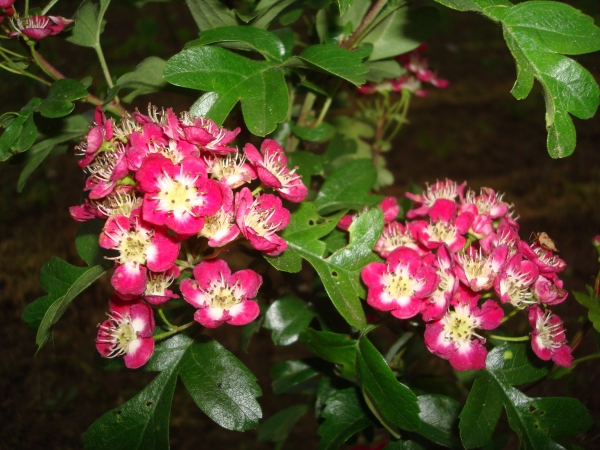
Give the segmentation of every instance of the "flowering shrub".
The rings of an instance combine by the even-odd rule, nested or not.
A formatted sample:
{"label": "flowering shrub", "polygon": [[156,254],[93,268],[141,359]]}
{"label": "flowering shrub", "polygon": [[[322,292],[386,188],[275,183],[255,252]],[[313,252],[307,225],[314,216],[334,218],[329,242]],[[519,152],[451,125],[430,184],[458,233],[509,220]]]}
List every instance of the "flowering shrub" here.
{"label": "flowering shrub", "polygon": [[[376,193],[394,182],[383,155],[393,149],[414,97],[426,96],[425,82],[441,89],[451,84],[430,67],[423,51],[442,7],[476,12],[501,25],[519,71],[512,95],[525,99],[537,78],[546,99],[547,148],[552,158],[569,156],[576,144],[571,114],[585,120],[596,112],[600,90],[589,72],[568,56],[600,51],[600,29],[580,11],[556,1],[438,0],[436,7],[385,0],[294,0],[231,4],[213,0],[186,0],[201,34],[167,60],[151,55],[119,78],[112,76],[101,43],[109,0],[84,1],[70,18],[49,14],[57,0],[43,8],[0,0],[0,68],[35,80],[45,90],[18,111],[1,116],[0,159],[25,163],[18,190],[54,147],[73,141],[85,179],[81,203],[70,208],[71,217],[81,223],[75,246],[86,266],[78,267],[54,257],[41,268],[40,278],[47,295],[29,304],[22,313],[41,348],[74,298],[102,276],[112,287],[105,319],[98,326],[95,344],[102,361],[98,369],[159,372],[144,390],[92,424],[83,437],[84,448],[169,449],[169,418],[175,386],[179,377],[197,406],[218,425],[233,431],[257,430],[257,439],[282,445],[297,421],[313,407],[319,421],[320,450],[337,448],[348,442],[356,448],[485,448],[495,445],[502,408],[523,449],[563,448],[564,437],[586,432],[592,417],[576,398],[531,398],[514,386],[564,376],[595,355],[577,355],[579,343],[592,327],[599,331],[600,276],[587,293],[568,293],[560,276],[567,266],[547,232],[523,238],[512,206],[490,187],[475,191],[447,178],[398,199]],[[316,357],[279,363],[272,370],[274,394],[302,392],[304,400],[261,421],[260,388],[252,372],[209,332],[216,327],[241,327],[242,348],[252,345],[251,337],[265,327],[276,346],[301,345]],[[65,36],[66,44],[94,49],[104,80],[73,80],[57,69],[43,44],[55,36]],[[417,354],[461,379],[462,392],[422,385],[407,366]],[[161,91],[166,99],[173,88],[192,96],[187,113],[149,105],[148,115],[128,106],[136,97]],[[578,333],[570,334],[552,309],[573,297],[590,311]],[[518,318],[532,330],[518,337]]]}

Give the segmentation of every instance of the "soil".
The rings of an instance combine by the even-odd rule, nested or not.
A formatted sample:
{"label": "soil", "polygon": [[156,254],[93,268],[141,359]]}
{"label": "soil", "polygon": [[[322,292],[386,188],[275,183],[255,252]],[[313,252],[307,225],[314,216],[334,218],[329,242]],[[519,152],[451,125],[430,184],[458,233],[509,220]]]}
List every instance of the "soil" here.
{"label": "soil", "polygon": [[[509,93],[515,78],[514,64],[497,26],[473,14],[447,14],[444,18],[445,29],[431,41],[427,55],[431,63],[452,84],[446,90],[431,89],[428,98],[414,100],[407,124],[387,158],[397,183],[384,193],[401,197],[409,185],[447,178],[467,182],[472,189],[487,186],[506,194],[504,200],[514,203],[523,236],[545,230],[557,244],[568,266],[562,277],[567,290],[583,291],[598,271],[598,256],[590,242],[600,231],[600,152],[600,121],[596,118],[587,121],[575,120],[579,140],[574,155],[555,161],[548,156],[545,145],[544,102],[537,86],[527,100],[517,101]],[[77,225],[68,215],[68,206],[79,204],[83,178],[71,152],[48,161],[30,178],[22,194],[15,193],[20,167],[0,165],[1,192],[0,215],[0,337],[4,348],[0,362],[0,449],[80,449],[84,431],[99,416],[131,398],[153,378],[153,374],[105,372],[94,363],[96,324],[103,320],[111,289],[105,279],[79,296],[54,329],[52,340],[36,355],[35,336],[19,318],[26,305],[44,294],[38,280],[39,267],[53,255],[75,264],[82,264],[73,246]],[[220,429],[195,406],[180,383],[176,390],[171,420],[171,446],[176,449],[269,449],[273,445],[255,443],[256,432],[236,433]],[[246,354],[238,350],[239,331],[224,328],[213,334],[257,375],[264,395],[260,399],[266,418],[302,397],[290,395],[276,396],[271,392],[268,370],[273,363],[307,355],[299,346],[273,348],[267,329],[258,333]],[[116,8],[108,19],[107,37],[122,36],[138,63],[145,55],[143,45],[131,36],[154,34],[154,52],[166,58],[191,37],[168,23],[185,20],[182,12],[151,4],[135,34],[128,28],[125,6]],[[584,448],[597,448],[600,435],[600,391],[589,387],[600,384],[600,372],[597,360],[581,363],[569,377],[542,384],[527,392],[531,396],[575,396],[588,408],[595,424],[583,435],[572,440]],[[292,433],[285,449],[317,448],[316,419],[308,413]],[[571,297],[555,311],[564,319],[571,338],[575,334],[584,311]],[[27,96],[40,90],[38,85],[25,83],[21,88],[6,93],[1,112],[23,105]],[[599,79],[600,61],[598,54],[576,58]],[[588,333],[574,357],[580,357],[597,351],[592,333]],[[130,60],[121,54],[108,55],[110,66],[125,72]],[[178,95],[174,109],[188,109],[193,99]],[[71,61],[92,50],[69,47]],[[59,59],[56,65],[69,74],[68,59]],[[137,105],[143,110],[149,99],[145,96]],[[599,6],[591,6],[590,14],[600,15]],[[160,95],[150,99],[162,105]],[[517,445],[513,438],[506,448]]]}

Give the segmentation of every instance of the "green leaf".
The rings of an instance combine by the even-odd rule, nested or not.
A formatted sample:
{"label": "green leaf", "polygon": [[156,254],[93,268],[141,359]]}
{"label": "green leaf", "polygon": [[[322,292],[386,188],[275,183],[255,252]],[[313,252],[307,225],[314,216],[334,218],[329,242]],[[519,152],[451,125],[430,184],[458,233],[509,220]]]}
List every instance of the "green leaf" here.
{"label": "green leaf", "polygon": [[600,89],[589,72],[573,60],[562,55],[576,55],[600,50],[600,28],[594,25],[593,20],[574,8],[563,3],[551,1],[530,1],[513,5],[505,0],[437,0],[441,3],[456,9],[479,11],[491,19],[500,23],[503,27],[504,37],[517,65],[517,80],[511,92],[516,99],[526,98],[533,86],[534,78],[540,82],[546,102],[546,126],[549,132],[547,142],[549,154],[555,159],[570,155],[574,151],[576,140],[574,127],[570,114],[582,119],[593,117],[599,105]]}
{"label": "green leaf", "polygon": [[311,181],[311,176],[314,175],[321,174],[323,171],[322,163],[323,157],[307,151],[298,150],[288,154],[288,167],[296,168],[296,173],[300,175],[304,184],[308,187],[310,187]]}
{"label": "green leaf", "polygon": [[272,385],[274,395],[275,394],[280,394],[298,386],[319,374],[320,372],[312,366],[301,360],[291,360],[275,364],[271,368],[270,375],[273,380]]}
{"label": "green leaf", "polygon": [[318,239],[331,232],[344,212],[339,213],[335,216],[323,219],[316,212],[314,204],[304,201],[298,210],[294,212],[290,223],[282,235],[289,247],[282,255],[266,258],[277,269],[290,272],[297,272],[301,270],[301,258],[307,260],[317,271],[329,296],[337,310],[351,326],[362,330],[366,325],[366,320],[360,299],[365,297],[365,291],[360,281],[360,272],[365,265],[379,259],[371,250],[379,237],[383,227],[383,216],[380,209],[375,209],[364,214],[357,218],[350,228],[350,243],[345,247],[324,259],[326,244]]}
{"label": "green leaf", "polygon": [[211,30],[207,30],[202,32],[199,39],[186,43],[185,48],[190,48],[195,46],[206,45],[213,43],[235,43],[238,45],[230,45],[229,48],[244,50],[254,50],[260,53],[266,58],[275,61],[281,62],[285,52],[284,44],[276,35],[268,31],[249,26],[230,26],[228,27],[222,27]]}
{"label": "green leaf", "polygon": [[340,15],[341,16],[345,15],[353,4],[353,0],[338,0]]}
{"label": "green leaf", "polygon": [[259,442],[264,442],[268,441],[279,442],[284,441],[288,436],[290,432],[301,417],[309,410],[309,406],[304,404],[299,405],[295,405],[278,412],[263,422],[258,429],[256,440]]}
{"label": "green leaf", "polygon": [[20,153],[30,148],[33,144],[37,135],[37,130],[33,121],[33,113],[42,101],[41,99],[33,97],[18,113],[10,113],[14,116],[8,125],[0,138],[0,161],[5,161],[16,153]]}
{"label": "green leaf", "polygon": [[[165,80],[176,85],[211,92],[219,94],[206,115],[219,123],[224,119],[223,111],[229,112],[237,102],[241,102],[243,116],[249,131],[256,135],[264,136],[274,130],[278,123],[283,122],[287,117],[289,106],[288,92],[282,70],[265,61],[254,61],[218,47],[206,46],[199,46],[184,50],[168,60],[164,73]],[[220,111],[217,118],[212,116],[212,110]]]}
{"label": "green leaf", "polygon": [[71,79],[59,79],[50,86],[47,98],[39,105],[38,110],[42,116],[50,118],[57,118],[65,116],[71,113],[75,106],[72,102],[85,97],[88,95],[87,89],[79,82]]}
{"label": "green leaf", "polygon": [[265,327],[272,330],[272,339],[275,344],[284,346],[294,344],[298,339],[299,335],[310,323],[315,314],[305,302],[289,295],[286,295],[281,299],[274,302],[269,308],[266,314]]}
{"label": "green leaf", "polygon": [[412,431],[418,430],[421,424],[421,419],[419,415],[419,407],[417,397],[410,389],[398,381],[380,353],[370,342],[365,335],[358,340],[356,363],[356,373],[364,396],[370,409],[386,428],[395,436],[399,436],[397,428]]}
{"label": "green leaf", "polygon": [[81,4],[74,18],[75,24],[71,36],[67,37],[67,41],[85,47],[100,49],[100,35],[103,31],[104,27],[104,15],[109,5],[110,0],[100,0],[99,5],[94,3],[90,0],[85,0]]}
{"label": "green leaf", "polygon": [[303,60],[321,71],[332,74],[359,86],[365,83],[366,79],[364,75],[368,72],[367,68],[362,62],[361,58],[356,53],[341,47],[335,44],[321,44],[310,46],[303,51],[299,57],[292,58],[285,64],[290,65],[295,65],[298,59]]}
{"label": "green leaf", "polygon": [[563,449],[552,438],[581,433],[591,425],[592,421],[584,406],[577,399],[563,398],[530,398],[513,387],[515,385],[533,382],[547,373],[547,367],[532,365],[527,356],[527,346],[523,344],[504,344],[493,349],[488,355],[486,362],[486,369],[480,371],[474,383],[464,408],[460,415],[460,434],[464,446],[470,449],[490,444],[492,433],[504,406],[510,427],[517,433],[521,442],[521,448],[530,449]]}
{"label": "green leaf", "polygon": [[105,221],[97,219],[81,223],[77,231],[77,235],[75,241],[76,248],[79,255],[89,267],[97,265],[101,265],[106,263],[105,256],[108,252],[99,246],[99,236],[103,228]]}
{"label": "green leaf", "polygon": [[240,337],[240,342],[239,346],[240,350],[247,354],[248,349],[253,336],[260,331],[261,327],[262,328],[265,316],[262,312],[264,308],[261,304],[261,315],[253,321],[242,327],[242,331]]}
{"label": "green leaf", "polygon": [[381,197],[367,194],[373,186],[377,178],[377,172],[370,160],[364,159],[359,159],[350,162],[337,169],[326,179],[320,191],[315,200],[315,205],[319,214],[326,214],[344,209],[351,209],[360,210],[366,206],[371,206],[376,204],[380,201]]}
{"label": "green leaf", "polygon": [[339,132],[334,135],[323,157],[323,168],[326,176],[329,176],[334,171],[348,162],[354,159],[357,151],[357,141],[343,137]]}
{"label": "green leaf", "polygon": [[138,96],[147,94],[159,91],[167,85],[163,77],[163,72],[166,65],[166,61],[156,56],[152,56],[145,59],[138,65],[134,71],[122,75],[117,81],[117,85],[122,89],[132,89],[134,90],[122,98],[123,101],[129,103]]}
{"label": "green leaf", "polygon": [[169,370],[163,371],[145,388],[132,399],[102,416],[92,424],[85,434],[83,440],[84,450],[106,449],[123,450],[169,449],[169,418],[171,410],[171,405],[177,379],[177,366],[173,365]]}
{"label": "green leaf", "polygon": [[596,297],[593,297],[593,292],[590,288],[589,296],[584,293],[573,291],[573,295],[578,302],[588,309],[588,318],[592,323],[596,331],[600,331],[600,298]]}
{"label": "green leaf", "polygon": [[[36,341],[39,350],[47,340],[52,326],[60,319],[73,299],[107,271],[106,267],[99,265],[88,267],[76,267],[54,256],[43,265],[39,275],[42,287],[49,295],[38,299],[26,307],[23,316],[23,320],[37,320],[42,311],[41,305],[47,306],[37,332]],[[31,310],[36,311],[32,319]]]}
{"label": "green leaf", "polygon": [[322,437],[317,450],[336,450],[355,434],[373,424],[367,409],[363,404],[355,388],[348,388],[335,393],[328,398],[324,409],[321,416],[325,419],[316,432]]}
{"label": "green leaf", "polygon": [[438,28],[440,19],[437,9],[430,7],[423,7],[411,10],[407,7],[396,8],[392,7],[381,12],[388,15],[366,35],[361,42],[373,44],[373,50],[369,57],[369,61],[375,61],[396,56],[405,53],[414,49],[433,35],[434,30]]}
{"label": "green leaf", "polygon": [[253,27],[265,29],[271,24],[278,15],[284,11],[291,5],[297,2],[299,0],[261,0],[256,7],[255,18],[251,24]]}
{"label": "green leaf", "polygon": [[234,12],[228,8],[225,4],[218,0],[185,0],[199,29],[202,31],[210,30],[215,28],[229,26],[234,26],[238,25],[238,20],[237,20]]}
{"label": "green leaf", "polygon": [[422,422],[418,433],[436,443],[446,447],[458,449],[462,448],[461,442],[458,433],[458,418],[462,405],[455,400],[449,397],[441,395],[422,395],[418,397],[418,403],[420,411],[419,415]]}
{"label": "green leaf", "polygon": [[378,83],[386,79],[394,79],[399,77],[407,71],[402,68],[398,62],[393,60],[386,60],[384,61],[377,61],[364,63],[369,70],[366,76],[367,81],[377,82]]}
{"label": "green leaf", "polygon": [[293,128],[293,133],[298,137],[303,140],[311,142],[324,142],[328,140],[333,136],[334,132],[333,128],[330,124],[322,123],[316,126],[305,126],[295,125]]}
{"label": "green leaf", "polygon": [[180,368],[180,377],[194,401],[210,418],[224,428],[237,431],[243,431],[254,428],[258,425],[258,421],[262,416],[261,408],[255,398],[262,394],[255,377],[236,357],[215,341],[211,339],[196,342],[188,348],[181,361]]}
{"label": "green leaf", "polygon": [[85,117],[81,115],[73,115],[64,119],[64,124],[57,135],[42,140],[33,145],[26,155],[26,163],[19,177],[17,188],[18,193],[23,191],[26,181],[33,171],[42,163],[55,147],[56,145],[73,140],[86,134],[89,129],[89,123]]}
{"label": "green leaf", "polygon": [[306,328],[300,335],[300,341],[314,354],[328,361],[342,366],[340,373],[344,378],[355,379],[356,340],[347,335],[329,332],[317,331],[311,328]]}

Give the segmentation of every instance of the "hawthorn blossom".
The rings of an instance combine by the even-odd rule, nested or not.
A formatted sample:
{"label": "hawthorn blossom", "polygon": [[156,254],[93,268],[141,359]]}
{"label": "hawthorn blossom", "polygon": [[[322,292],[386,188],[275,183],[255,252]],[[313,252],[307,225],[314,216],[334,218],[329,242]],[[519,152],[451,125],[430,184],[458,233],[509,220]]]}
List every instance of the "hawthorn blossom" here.
{"label": "hawthorn blossom", "polygon": [[446,312],[453,296],[458,286],[458,281],[453,272],[454,262],[450,252],[446,246],[442,246],[437,250],[436,273],[439,281],[434,291],[423,300],[421,307],[421,312],[423,320],[427,322],[440,319]]}
{"label": "hawthorn blossom", "polygon": [[276,256],[283,252],[287,247],[287,243],[275,233],[286,227],[290,220],[290,214],[288,210],[283,208],[281,200],[276,196],[269,194],[262,194],[255,199],[248,188],[245,187],[235,195],[236,215],[236,221],[239,228],[244,237],[250,241],[250,243],[255,249],[263,251],[270,256]]}
{"label": "hawthorn blossom", "polygon": [[500,300],[503,304],[509,302],[517,308],[523,309],[530,304],[535,303],[530,287],[535,282],[538,277],[539,273],[537,266],[530,261],[522,259],[522,255],[518,253],[512,256],[499,275],[494,280],[494,288]]}
{"label": "hawthorn blossom", "polygon": [[361,273],[361,278],[368,288],[367,303],[377,310],[384,311],[390,311],[395,317],[403,319],[412,317],[419,313],[423,299],[431,294],[436,288],[438,281],[435,269],[429,265],[423,263],[420,256],[415,250],[405,247],[401,247],[391,252],[385,263],[374,262],[365,266]]}
{"label": "hawthorn blossom", "polygon": [[240,229],[236,224],[234,199],[232,190],[226,185],[222,183],[218,183],[221,190],[223,201],[219,210],[212,215],[206,217],[203,228],[199,231],[198,235],[208,238],[208,245],[213,248],[217,247],[221,247],[235,240],[240,235]]}
{"label": "hawthorn blossom", "polygon": [[256,168],[258,176],[263,184],[276,190],[283,198],[293,202],[301,202],[306,196],[308,192],[307,187],[303,184],[300,176],[294,172],[297,169],[290,170],[287,166],[287,160],[284,150],[276,141],[270,139],[266,139],[261,144],[260,153],[252,144],[248,143],[244,146],[244,152],[249,160]]}
{"label": "hawthorn blossom", "polygon": [[224,157],[216,155],[210,158],[204,158],[207,165],[207,171],[212,177],[221,182],[234,189],[248,183],[257,178],[257,174],[255,169],[250,164],[246,163],[246,156],[240,154],[236,151],[235,153],[230,153]]}
{"label": "hawthorn blossom", "polygon": [[460,286],[451,303],[452,306],[441,319],[427,324],[424,337],[426,345],[430,352],[449,361],[453,368],[460,371],[469,370],[476,370],[485,368],[485,361],[487,354],[487,350],[484,345],[485,339],[476,333],[477,329],[491,330],[498,327],[504,315],[503,311],[497,303],[492,300],[485,301],[481,307],[476,306],[480,296]]}
{"label": "hawthorn blossom", "polygon": [[185,115],[182,120],[183,128],[183,132],[187,141],[200,147],[204,150],[216,154],[222,155],[237,151],[236,149],[228,146],[235,138],[241,130],[239,127],[231,131],[225,129],[217,126],[213,120],[201,118],[192,118],[188,115]]}
{"label": "hawthorn blossom", "polygon": [[260,312],[259,307],[255,299],[262,281],[262,277],[251,269],[241,270],[232,274],[230,269],[225,261],[218,259],[211,259],[200,262],[193,270],[194,280],[188,278],[182,281],[180,286],[184,299],[197,309],[193,319],[208,328],[215,328],[223,323],[228,323],[232,325],[244,325],[254,320]]}
{"label": "hawthorn blossom", "polygon": [[541,359],[546,361],[551,360],[559,366],[568,367],[572,365],[573,356],[571,354],[571,349],[567,344],[564,327],[560,318],[549,311],[544,312],[538,305],[532,305],[529,310],[529,322],[533,329],[531,336],[531,345],[536,355]]}
{"label": "hawthorn blossom", "polygon": [[11,22],[15,31],[8,34],[9,37],[14,37],[23,34],[31,39],[39,40],[51,35],[55,35],[63,31],[63,29],[74,22],[74,20],[65,18],[60,16],[54,16],[35,15],[24,18],[17,17],[11,18]]}
{"label": "hawthorn blossom", "polygon": [[504,266],[508,252],[508,248],[503,244],[493,249],[492,253],[488,255],[484,255],[481,249],[476,250],[471,247],[464,253],[456,256],[456,260],[455,273],[464,285],[469,286],[473,291],[477,292],[491,288],[496,277]]}
{"label": "hawthorn blossom", "polygon": [[466,183],[459,185],[455,182],[447,179],[443,181],[438,181],[432,185],[427,185],[426,189],[420,194],[415,194],[408,192],[404,195],[415,202],[414,208],[407,212],[407,217],[410,219],[425,217],[431,207],[435,204],[438,199],[446,199],[454,202],[458,196],[462,199]]}
{"label": "hawthorn blossom", "polygon": [[149,303],[155,305],[163,304],[164,303],[171,299],[178,298],[180,297],[169,289],[168,289],[175,279],[179,278],[180,270],[175,264],[165,271],[161,272],[148,272],[148,280],[142,297]]}
{"label": "hawthorn blossom", "polygon": [[449,85],[449,81],[438,77],[436,73],[429,69],[429,65],[427,59],[422,54],[427,44],[423,44],[414,50],[398,56],[398,58],[406,69],[421,81],[430,83],[438,88],[444,88]]}
{"label": "hawthorn blossom", "polygon": [[108,319],[100,324],[96,341],[96,348],[102,357],[111,358],[123,356],[124,362],[127,368],[134,369],[141,367],[149,360],[154,351],[154,340],[152,336],[155,328],[154,318],[152,309],[141,300],[125,301],[114,296],[109,300],[109,308]]}
{"label": "hawthorn blossom", "polygon": [[99,237],[99,245],[104,248],[118,251],[119,255],[115,257],[116,269],[111,279],[112,286],[118,293],[124,295],[142,295],[145,291],[148,280],[148,270],[155,272],[163,272],[169,269],[174,263],[179,252],[179,244],[171,237],[166,235],[166,230],[160,226],[152,228],[142,221],[139,209],[131,213],[130,217],[118,214],[110,217],[105,224],[102,232]]}
{"label": "hawthorn blossom", "polygon": [[392,222],[385,224],[381,235],[375,245],[373,250],[385,259],[392,251],[400,247],[407,247],[417,251],[421,254],[423,251],[414,237],[409,228],[410,224],[404,225],[399,222],[393,221]]}
{"label": "hawthorn blossom", "polygon": [[146,157],[140,168],[135,175],[138,184],[137,188],[144,194],[143,211],[143,218],[150,223],[157,225],[165,225],[176,233],[183,235],[192,235],[198,233],[204,225],[204,218],[213,214],[218,210],[222,202],[222,194],[217,182],[207,178],[206,171],[203,161],[192,155],[188,156],[178,166],[161,154],[153,154]]}

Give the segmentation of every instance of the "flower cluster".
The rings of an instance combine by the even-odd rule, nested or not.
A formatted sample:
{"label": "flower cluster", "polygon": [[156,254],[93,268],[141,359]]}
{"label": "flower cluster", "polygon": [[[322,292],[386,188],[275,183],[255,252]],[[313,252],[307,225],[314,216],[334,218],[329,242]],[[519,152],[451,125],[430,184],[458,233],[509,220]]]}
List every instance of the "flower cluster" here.
{"label": "flower cluster", "polygon": [[437,74],[430,69],[427,60],[422,54],[427,44],[423,44],[414,50],[398,56],[397,58],[404,68],[406,73],[395,79],[387,79],[377,83],[366,83],[358,88],[359,92],[363,94],[372,94],[376,92],[399,92],[404,90],[409,91],[420,97],[426,97],[427,91],[422,88],[422,83],[429,83],[438,88],[445,88],[449,85],[449,81],[438,77]]}
{"label": "flower cluster", "polygon": [[[210,120],[190,117],[186,112],[178,118],[170,109],[161,111],[151,107],[148,115],[136,112],[117,123],[97,108],[94,124],[78,149],[83,157],[78,163],[88,174],[84,189],[88,194],[84,204],[70,208],[71,217],[80,222],[96,218],[106,220],[99,238],[100,247],[114,251],[115,270],[110,282],[116,293],[110,303],[109,319],[101,324],[96,345],[102,355],[108,357],[124,355],[125,364],[131,368],[143,365],[152,354],[154,324],[153,307],[180,296],[168,288],[180,277],[182,268],[193,271],[193,279],[187,278],[180,283],[182,298],[197,309],[194,319],[205,327],[213,328],[224,323],[243,325],[255,319],[260,311],[255,300],[262,281],[261,276],[249,269],[232,273],[225,261],[214,258],[223,246],[243,238],[254,248],[272,256],[280,254],[288,245],[278,234],[289,222],[291,213],[282,205],[282,199],[300,203],[308,192],[295,170],[289,170],[283,148],[273,140],[265,139],[259,149],[247,143],[242,153],[231,145],[241,129],[229,131]],[[195,255],[186,250],[185,263],[176,259],[191,238],[203,249]],[[255,180],[256,190],[248,188]]]}
{"label": "flower cluster", "polygon": [[383,232],[374,249],[386,261],[370,263],[362,270],[362,279],[368,288],[367,302],[375,309],[385,311],[400,319],[412,318],[420,314],[426,325],[425,344],[432,353],[448,360],[456,370],[484,369],[486,356],[485,339],[476,330],[491,330],[499,326],[504,316],[502,305],[511,304],[514,308],[527,310],[532,328],[531,339],[534,352],[543,360],[553,360],[557,365],[570,366],[572,358],[561,321],[548,307],[563,302],[567,295],[557,274],[565,268],[565,262],[555,254],[556,247],[546,233],[540,233],[529,243],[520,239],[518,234],[519,226],[511,215],[512,207],[491,189],[483,188],[479,194],[471,190],[465,191],[466,185],[446,180],[433,184],[420,194],[405,194],[414,201],[414,206],[406,215],[408,219],[405,224],[395,221],[394,214],[385,214],[395,208],[395,202],[387,199],[379,206],[384,210],[385,223]]}

